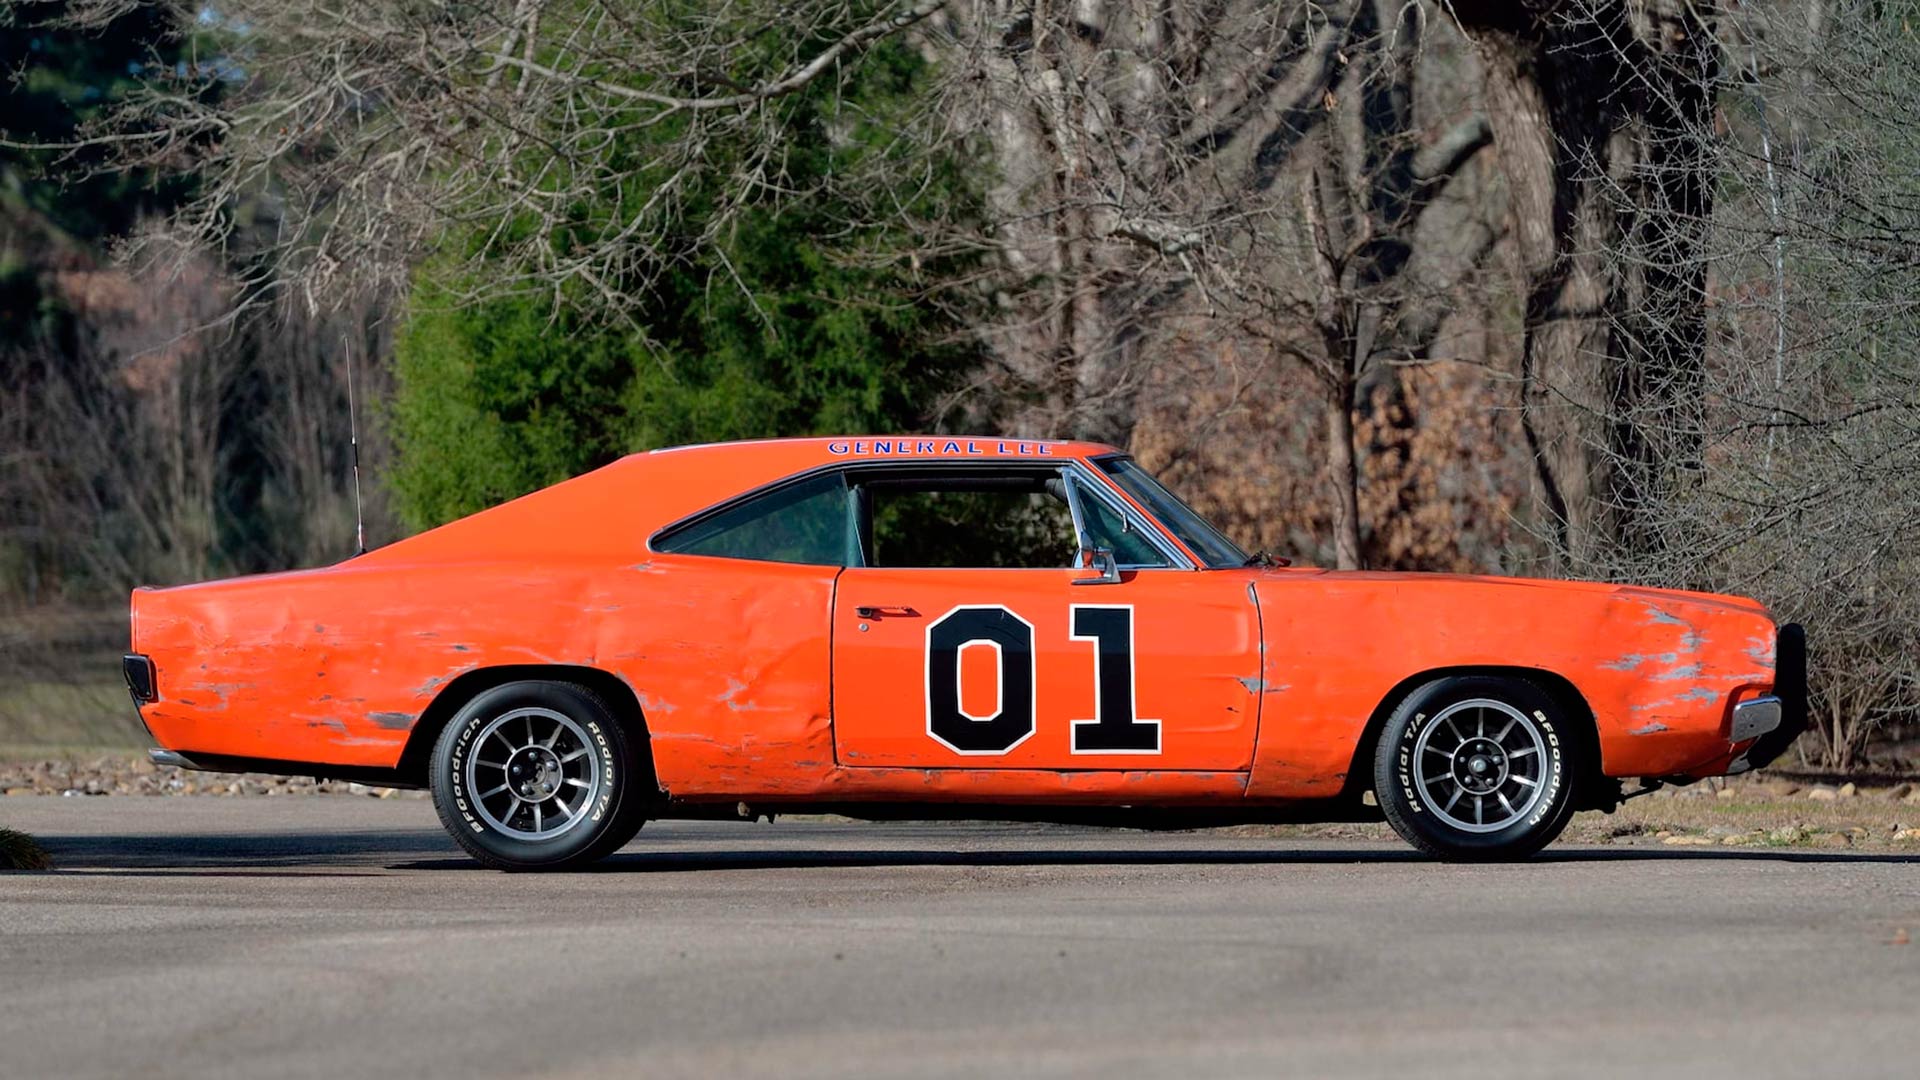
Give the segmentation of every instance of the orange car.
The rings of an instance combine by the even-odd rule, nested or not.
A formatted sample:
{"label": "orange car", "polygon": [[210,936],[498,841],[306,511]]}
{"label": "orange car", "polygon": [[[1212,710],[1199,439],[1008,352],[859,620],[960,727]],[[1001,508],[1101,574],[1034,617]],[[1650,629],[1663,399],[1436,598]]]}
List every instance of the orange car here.
{"label": "orange car", "polygon": [[163,764],[430,786],[444,824],[475,859],[502,868],[557,868],[595,859],[626,844],[645,819],[831,811],[866,816],[1009,817],[1160,825],[1378,817],[1424,851],[1455,857],[1518,857],[1551,842],[1577,808],[1616,806],[1626,777],[1676,783],[1758,767],[1778,756],[1806,724],[1804,640],[1750,599],[1589,583],[1289,568],[1241,550],[1122,453],[1091,443],[923,436],[780,440],[655,450],[328,568],[134,592],[126,679]]}

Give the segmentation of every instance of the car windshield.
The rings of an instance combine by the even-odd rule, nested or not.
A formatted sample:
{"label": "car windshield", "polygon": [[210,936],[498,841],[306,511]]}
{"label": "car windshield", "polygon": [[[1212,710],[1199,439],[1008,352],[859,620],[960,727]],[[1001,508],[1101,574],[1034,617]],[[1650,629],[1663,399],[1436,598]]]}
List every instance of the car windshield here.
{"label": "car windshield", "polygon": [[1245,565],[1249,558],[1247,554],[1130,459],[1123,457],[1098,458],[1097,464],[1115,483],[1155,517],[1210,568],[1227,568]]}

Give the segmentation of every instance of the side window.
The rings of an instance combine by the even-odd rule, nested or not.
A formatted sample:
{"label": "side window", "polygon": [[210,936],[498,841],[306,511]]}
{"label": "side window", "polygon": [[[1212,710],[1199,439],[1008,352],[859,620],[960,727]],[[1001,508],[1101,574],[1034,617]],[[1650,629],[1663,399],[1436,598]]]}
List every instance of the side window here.
{"label": "side window", "polygon": [[945,568],[1070,568],[1079,547],[1072,517],[1056,470],[1033,470],[1022,473],[934,476],[924,475],[910,479],[876,476],[859,483],[871,524],[870,565],[882,567]]}
{"label": "side window", "polygon": [[837,473],[777,488],[663,537],[654,545],[658,551],[765,561],[838,566],[860,564],[845,476]]}
{"label": "side window", "polygon": [[1088,489],[1091,484],[1083,482],[1077,486],[1084,524],[1091,545],[1112,551],[1117,565],[1139,567],[1164,567],[1170,565],[1167,559],[1148,539],[1138,527],[1130,525],[1122,514]]}

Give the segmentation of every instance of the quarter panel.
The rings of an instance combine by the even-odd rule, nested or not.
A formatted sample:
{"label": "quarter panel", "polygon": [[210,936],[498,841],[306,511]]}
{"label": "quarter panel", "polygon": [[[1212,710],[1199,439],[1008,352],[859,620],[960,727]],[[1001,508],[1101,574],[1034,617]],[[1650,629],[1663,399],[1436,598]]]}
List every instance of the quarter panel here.
{"label": "quarter panel", "polygon": [[578,665],[608,670],[632,685],[645,713],[661,782],[676,793],[744,789],[747,775],[778,790],[810,790],[832,766],[828,702],[828,625],[835,568],[691,558],[659,558],[626,566],[568,563],[534,566],[478,564],[330,569],[136,593],[136,648],[155,659],[160,697],[141,711],[156,740],[172,750],[327,764],[387,767],[396,765],[414,726],[442,688],[463,673],[504,665]]}
{"label": "quarter panel", "polygon": [[331,764],[384,767],[396,764],[413,726],[443,686],[468,670],[504,664],[576,663],[589,646],[591,626],[578,613],[594,603],[589,573],[568,567],[504,570],[486,567],[382,569],[350,566],[136,593],[136,648],[154,658],[160,698],[141,712],[160,743],[176,750]]}

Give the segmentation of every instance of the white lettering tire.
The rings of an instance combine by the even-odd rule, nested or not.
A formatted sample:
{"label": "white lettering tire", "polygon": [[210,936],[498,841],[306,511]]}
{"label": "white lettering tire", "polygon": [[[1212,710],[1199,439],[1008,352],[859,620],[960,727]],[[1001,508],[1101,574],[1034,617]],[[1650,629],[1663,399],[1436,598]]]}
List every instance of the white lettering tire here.
{"label": "white lettering tire", "polygon": [[593,691],[574,683],[530,680],[502,684],[474,696],[439,735],[430,763],[430,785],[441,822],[463,849],[486,866],[504,870],[562,870],[593,862],[623,846],[639,830],[653,787],[651,771],[637,740]]}
{"label": "white lettering tire", "polygon": [[1489,860],[1522,858],[1538,851],[1562,833],[1576,806],[1575,782],[1595,763],[1585,760],[1590,743],[1583,722],[1541,687],[1523,678],[1485,675],[1442,677],[1415,689],[1392,713],[1381,732],[1375,763],[1375,796],[1387,820],[1404,839],[1423,852],[1448,859]]}

